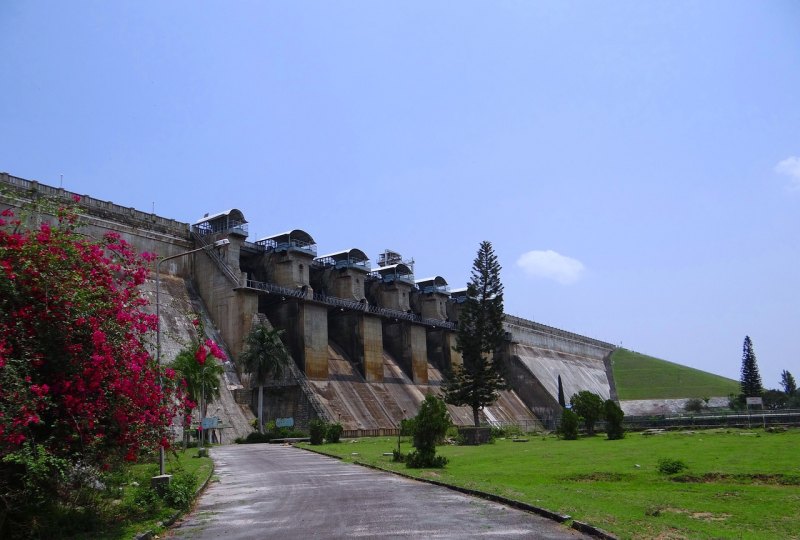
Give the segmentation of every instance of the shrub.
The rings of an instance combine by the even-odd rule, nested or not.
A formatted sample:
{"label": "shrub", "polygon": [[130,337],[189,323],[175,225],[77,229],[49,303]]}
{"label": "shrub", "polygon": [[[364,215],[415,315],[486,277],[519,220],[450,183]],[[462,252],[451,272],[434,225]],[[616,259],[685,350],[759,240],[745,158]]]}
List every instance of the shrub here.
{"label": "shrub", "polygon": [[565,440],[576,440],[578,437],[578,429],[579,419],[577,414],[570,409],[565,409],[562,414],[557,433],[559,437]]}
{"label": "shrub", "polygon": [[666,458],[660,458],[657,465],[657,469],[661,474],[671,475],[676,474],[688,468],[688,466],[682,461],[678,459]]}
{"label": "shrub", "polygon": [[443,458],[437,458],[435,454],[435,445],[443,439],[451,423],[447,408],[443,400],[433,395],[428,395],[423,402],[417,415],[413,421],[412,443],[416,450],[408,455],[406,461],[408,467],[416,468],[425,467],[443,467],[448,461]]}
{"label": "shrub", "polygon": [[319,445],[323,444],[324,440],[327,430],[327,426],[326,422],[318,419],[313,419],[309,424],[309,429],[310,443],[313,445]]}
{"label": "shrub", "polygon": [[157,512],[161,505],[161,500],[155,490],[145,485],[136,486],[133,496],[133,504],[128,506],[127,510],[130,511],[136,515],[142,515],[153,514]]}
{"label": "shrub", "polygon": [[343,431],[343,427],[340,423],[336,423],[328,425],[326,435],[327,442],[332,443],[339,443],[341,435]]}
{"label": "shrub", "polygon": [[434,449],[433,451],[429,450],[422,451],[418,450],[410,452],[405,458],[407,467],[412,468],[443,468],[448,463],[448,459],[443,456],[437,456]]}
{"label": "shrub", "polygon": [[172,508],[184,510],[188,509],[192,502],[197,485],[197,479],[194,474],[187,472],[183,472],[174,475],[171,481],[164,491],[163,499],[166,504]]}
{"label": "shrub", "polygon": [[518,425],[511,424],[503,426],[491,426],[491,437],[494,439],[499,438],[518,437],[524,435],[523,431]]}
{"label": "shrub", "polygon": [[392,461],[395,462],[405,462],[406,458],[406,455],[396,449],[395,449],[391,452],[393,453],[393,457]]}
{"label": "shrub", "polygon": [[622,422],[624,417],[624,413],[615,401],[608,399],[604,404],[604,414],[606,422],[606,426],[607,438],[610,440],[618,440],[624,438],[624,430]]}
{"label": "shrub", "polygon": [[686,401],[684,406],[684,410],[688,412],[692,412],[697,413],[701,412],[704,408],[705,404],[703,400],[698,398],[693,398]]}
{"label": "shrub", "polygon": [[237,438],[234,442],[241,444],[247,444],[266,443],[270,442],[271,438],[271,434],[267,433],[251,432],[244,438]]}

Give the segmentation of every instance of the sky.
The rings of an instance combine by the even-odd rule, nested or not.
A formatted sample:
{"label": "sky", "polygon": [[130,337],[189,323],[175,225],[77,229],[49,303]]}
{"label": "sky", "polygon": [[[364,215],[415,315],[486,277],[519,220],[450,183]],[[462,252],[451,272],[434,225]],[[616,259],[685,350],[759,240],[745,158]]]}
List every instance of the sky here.
{"label": "sky", "polygon": [[250,240],[296,228],[310,232],[322,254],[355,247],[373,257],[389,248],[415,260],[416,277],[443,276],[453,288],[465,286],[480,241],[490,240],[501,263],[506,312],[738,380],[745,334],[751,336],[765,388],[778,388],[782,369],[800,375],[800,3],[795,1],[547,2],[500,1],[313,2],[79,1],[0,2],[0,171],[186,222],[229,208],[240,208],[249,222]]}

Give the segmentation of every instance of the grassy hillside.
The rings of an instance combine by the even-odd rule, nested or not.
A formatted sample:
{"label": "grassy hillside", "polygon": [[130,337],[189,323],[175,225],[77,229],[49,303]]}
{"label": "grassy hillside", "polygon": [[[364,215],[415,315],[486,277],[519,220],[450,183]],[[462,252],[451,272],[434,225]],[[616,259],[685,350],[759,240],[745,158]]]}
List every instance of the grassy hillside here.
{"label": "grassy hillside", "polygon": [[617,349],[612,356],[613,373],[620,400],[690,398],[702,398],[738,394],[740,390],[739,382],[724,377],[637,353],[624,349]]}

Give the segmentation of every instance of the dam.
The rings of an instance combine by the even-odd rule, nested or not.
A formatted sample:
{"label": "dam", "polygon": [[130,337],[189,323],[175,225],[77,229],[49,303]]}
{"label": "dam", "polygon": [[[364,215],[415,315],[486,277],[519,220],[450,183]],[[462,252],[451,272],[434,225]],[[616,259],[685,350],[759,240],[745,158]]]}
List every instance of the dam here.
{"label": "dam", "polygon": [[[190,223],[168,219],[0,172],[0,208],[21,207],[39,199],[76,200],[84,233],[97,236],[114,230],[139,251],[173,258],[160,267],[164,292],[159,301],[164,339],[162,358],[168,363],[187,340],[190,332],[185,309],[203,314],[207,330],[223,344],[233,362],[227,362],[219,415],[234,436],[246,435],[255,409],[254,393],[235,362],[254,323],[278,328],[294,362],[281,378],[270,382],[265,393],[265,419],[291,418],[301,427],[315,417],[344,425],[346,435],[395,433],[403,419],[413,416],[427,393],[439,394],[448,371],[463,361],[454,349],[459,311],[465,297],[465,289],[451,287],[443,276],[416,278],[412,261],[389,249],[373,259],[356,247],[332,246],[321,256],[311,233],[298,228],[250,239],[245,214],[237,208],[208,214]],[[489,424],[517,424],[529,429],[551,426],[559,411],[556,380],[561,376],[566,396],[587,389],[607,399],[617,399],[609,361],[614,345],[507,314],[504,323],[507,338],[500,354],[509,388],[503,391],[497,402],[481,411],[481,420]],[[473,417],[469,408],[448,406],[455,424],[470,425]],[[150,283],[143,292],[156,305]]]}

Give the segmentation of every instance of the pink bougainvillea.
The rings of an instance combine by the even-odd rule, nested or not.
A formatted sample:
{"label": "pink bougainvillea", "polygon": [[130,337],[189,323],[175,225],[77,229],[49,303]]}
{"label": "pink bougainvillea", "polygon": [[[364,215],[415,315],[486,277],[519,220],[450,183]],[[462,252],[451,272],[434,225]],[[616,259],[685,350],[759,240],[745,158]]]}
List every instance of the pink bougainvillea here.
{"label": "pink bougainvillea", "polygon": [[61,208],[57,223],[26,229],[11,211],[3,210],[0,225],[0,457],[15,451],[28,440],[46,447],[53,455],[101,464],[119,459],[133,460],[162,443],[177,409],[183,407],[173,371],[160,368],[145,347],[145,336],[156,329],[156,317],[141,310],[146,303],[137,288],[146,280],[153,255],[139,256],[118,234],[112,233],[97,241],[76,233],[77,221],[75,213]]}

